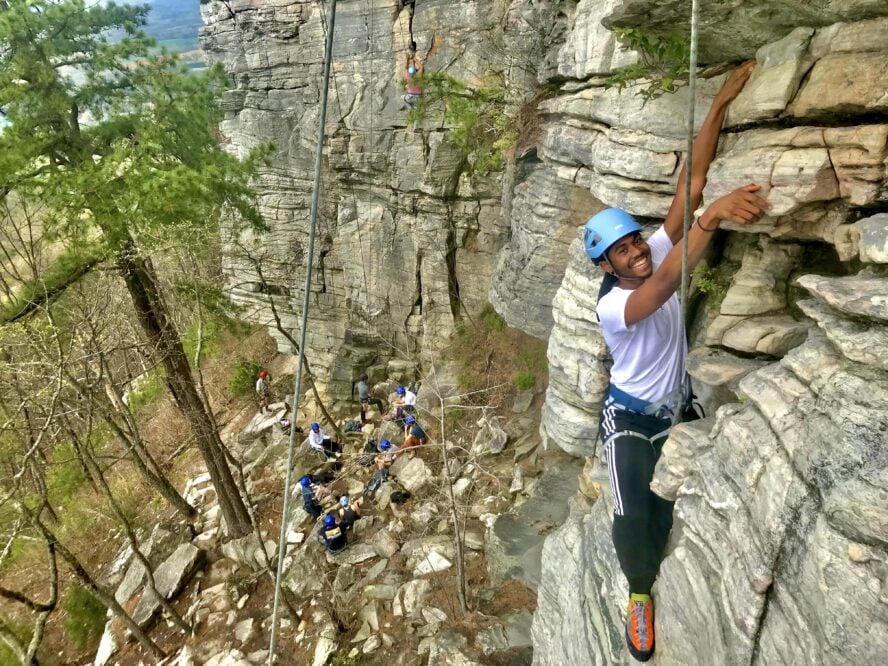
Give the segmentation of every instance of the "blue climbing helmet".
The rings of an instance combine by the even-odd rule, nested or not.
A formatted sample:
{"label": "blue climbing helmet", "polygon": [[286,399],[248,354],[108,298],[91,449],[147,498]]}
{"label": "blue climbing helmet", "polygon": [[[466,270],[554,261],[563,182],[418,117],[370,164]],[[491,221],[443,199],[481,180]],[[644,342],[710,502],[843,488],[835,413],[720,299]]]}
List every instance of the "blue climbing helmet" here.
{"label": "blue climbing helmet", "polygon": [[339,502],[340,506],[344,508],[349,506],[349,498],[347,495],[343,495],[340,499]]}
{"label": "blue climbing helmet", "polygon": [[300,483],[302,487],[306,488],[310,487],[311,483],[311,479],[308,475],[301,477]]}
{"label": "blue climbing helmet", "polygon": [[408,67],[408,73],[411,77],[412,76],[416,74],[417,70],[415,66],[412,65]]}
{"label": "blue climbing helmet", "polygon": [[319,432],[320,428],[319,423],[315,422],[314,421],[311,425],[311,430],[315,432]]}
{"label": "blue climbing helmet", "polygon": [[389,440],[385,439],[380,442],[379,446],[380,450],[385,451],[390,449],[391,447],[391,443]]}
{"label": "blue climbing helmet", "polygon": [[398,386],[396,390],[396,394],[399,396],[404,396],[406,393],[406,389],[402,386]]}
{"label": "blue climbing helmet", "polygon": [[324,520],[324,525],[327,527],[333,527],[335,524],[335,518],[330,514],[326,514]]}
{"label": "blue climbing helmet", "polygon": [[628,213],[622,209],[608,208],[592,216],[585,225],[583,235],[583,240],[587,256],[594,262],[598,262],[605,258],[605,252],[618,241],[625,236],[642,230],[641,225]]}
{"label": "blue climbing helmet", "polygon": [[404,421],[406,425],[412,425],[416,423],[416,420],[414,416],[411,415],[406,417]]}

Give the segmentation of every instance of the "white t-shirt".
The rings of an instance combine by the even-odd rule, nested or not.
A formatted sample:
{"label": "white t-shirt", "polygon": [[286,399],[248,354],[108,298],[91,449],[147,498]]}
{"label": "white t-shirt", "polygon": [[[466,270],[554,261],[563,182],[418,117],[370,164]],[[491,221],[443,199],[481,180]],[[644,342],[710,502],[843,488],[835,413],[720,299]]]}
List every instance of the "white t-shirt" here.
{"label": "white t-shirt", "polygon": [[321,428],[318,432],[312,431],[314,430],[309,430],[309,443],[312,448],[318,449],[322,449],[324,447],[322,446],[324,439],[328,437]]}
{"label": "white t-shirt", "polygon": [[403,398],[404,405],[411,406],[415,406],[416,404],[417,398],[416,394],[409,390],[410,389],[405,389],[405,394]]}
{"label": "white t-shirt", "polygon": [[[684,375],[684,364],[687,351],[687,344],[677,295],[673,294],[663,306],[643,320],[627,327],[625,323],[625,309],[627,300],[633,291],[615,287],[598,302],[597,309],[601,329],[614,361],[611,371],[611,383],[631,396],[650,402],[656,402],[678,388]],[[653,268],[657,270],[674,245],[662,226],[648,240]]]}
{"label": "white t-shirt", "polygon": [[261,377],[256,380],[256,391],[260,396],[264,396],[268,389],[267,382]]}

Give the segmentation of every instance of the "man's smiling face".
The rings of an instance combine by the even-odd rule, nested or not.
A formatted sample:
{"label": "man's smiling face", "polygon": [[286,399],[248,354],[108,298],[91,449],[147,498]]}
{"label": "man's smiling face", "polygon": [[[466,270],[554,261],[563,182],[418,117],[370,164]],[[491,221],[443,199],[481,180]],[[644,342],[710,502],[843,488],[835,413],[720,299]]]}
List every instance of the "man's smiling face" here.
{"label": "man's smiling face", "polygon": [[[623,237],[608,249],[606,253],[607,262],[602,265],[605,271],[612,272],[619,278],[637,280],[645,280],[653,274],[653,268],[649,246],[639,231]],[[609,266],[612,270],[608,271]]]}

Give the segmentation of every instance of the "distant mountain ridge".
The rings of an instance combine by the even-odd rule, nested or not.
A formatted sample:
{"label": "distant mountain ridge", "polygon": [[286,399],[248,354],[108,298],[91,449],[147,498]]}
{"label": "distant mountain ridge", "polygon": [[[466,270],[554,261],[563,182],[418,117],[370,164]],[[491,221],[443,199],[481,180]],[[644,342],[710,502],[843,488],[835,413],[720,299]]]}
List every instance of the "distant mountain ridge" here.
{"label": "distant mountain ridge", "polygon": [[[195,49],[198,31],[202,25],[202,21],[199,8],[199,0],[125,0],[126,4],[148,4],[152,8],[147,18],[146,33],[160,42],[172,41],[176,42],[193,41]],[[172,50],[182,50],[171,45],[169,45]]]}

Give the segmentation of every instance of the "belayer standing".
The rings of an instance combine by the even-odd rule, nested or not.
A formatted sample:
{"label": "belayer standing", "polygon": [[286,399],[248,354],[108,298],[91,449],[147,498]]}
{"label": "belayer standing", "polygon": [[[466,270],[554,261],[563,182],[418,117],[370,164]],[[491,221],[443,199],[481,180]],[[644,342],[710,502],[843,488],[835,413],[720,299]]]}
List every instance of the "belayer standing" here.
{"label": "belayer standing", "polygon": [[270,402],[271,395],[270,378],[266,371],[261,371],[256,382],[255,388],[259,404],[259,409],[260,413],[264,413]]}
{"label": "belayer standing", "polygon": [[[645,242],[638,222],[624,210],[608,209],[593,216],[586,224],[583,237],[587,256],[606,272],[598,298],[597,312],[602,332],[614,361],[599,426],[614,499],[613,541],[622,570],[628,580],[630,595],[626,631],[628,650],[638,661],[647,661],[654,652],[654,618],[651,592],[671,529],[673,503],[656,496],[649,488],[662,447],[674,422],[699,418],[692,407],[690,382],[684,368],[688,345],[676,291],[681,283],[685,168],[678,179],[677,191],[662,227]],[[688,239],[688,271],[697,265],[722,220],[743,224],[755,222],[769,205],[755,193],[760,187],[750,184],[713,202],[690,228]],[[719,134],[729,103],[742,91],[754,64],[748,62],[735,70],[717,95],[693,145],[693,171],[691,175],[691,210],[700,206],[707,173],[716,151]]]}
{"label": "belayer standing", "polygon": [[369,405],[376,405],[381,413],[385,412],[382,400],[376,397],[371,397],[367,374],[363,373],[359,378],[357,386],[361,412],[361,425],[366,424],[366,410]]}

